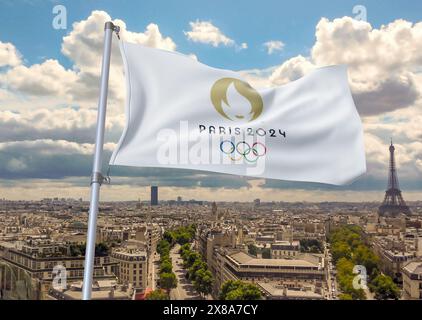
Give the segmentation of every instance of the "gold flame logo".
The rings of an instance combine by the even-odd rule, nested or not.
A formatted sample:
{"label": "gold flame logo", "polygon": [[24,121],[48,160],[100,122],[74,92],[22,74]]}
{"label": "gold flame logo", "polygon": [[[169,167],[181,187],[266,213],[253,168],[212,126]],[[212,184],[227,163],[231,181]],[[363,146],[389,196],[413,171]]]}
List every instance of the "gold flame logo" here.
{"label": "gold flame logo", "polygon": [[[251,116],[250,122],[256,120],[261,114],[263,110],[263,102],[262,98],[258,92],[246,82],[233,78],[222,78],[215,82],[211,89],[211,100],[217,112],[225,118],[229,120],[234,121],[234,119],[230,118],[226,113],[223,108],[223,102],[229,107],[230,107],[227,96],[227,92],[229,87],[233,84],[237,92],[249,101],[251,106],[251,110],[249,113]],[[246,118],[242,115],[236,115],[235,118],[240,119]]]}

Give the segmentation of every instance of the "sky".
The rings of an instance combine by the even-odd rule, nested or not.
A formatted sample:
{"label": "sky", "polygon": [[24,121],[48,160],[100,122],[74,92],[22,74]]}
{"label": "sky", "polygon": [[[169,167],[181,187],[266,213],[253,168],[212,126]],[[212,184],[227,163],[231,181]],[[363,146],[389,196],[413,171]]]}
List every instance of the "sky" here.
{"label": "sky", "polygon": [[[148,185],[159,184],[161,198],[173,199],[178,196],[208,200],[249,201],[254,198],[270,201],[381,201],[387,183],[388,147],[391,136],[395,142],[400,183],[406,200],[422,200],[422,53],[422,2],[413,0],[397,1],[330,1],[326,0],[269,1],[94,1],[0,0],[0,198],[15,199],[36,199],[55,196],[87,199],[92,160],[104,22],[111,19],[121,26],[123,40],[162,49],[181,52],[213,67],[240,71],[253,86],[265,87],[282,85],[306,75],[312,68],[335,64],[347,64],[349,68],[349,83],[364,126],[368,173],[351,185],[343,187],[246,178],[242,177],[182,170],[112,168],[112,185],[104,188],[103,200],[119,200],[148,199]],[[105,152],[106,164],[124,127],[124,81],[119,53],[114,43],[112,58]],[[66,10],[66,27],[62,29],[53,28],[54,8],[61,4]]]}

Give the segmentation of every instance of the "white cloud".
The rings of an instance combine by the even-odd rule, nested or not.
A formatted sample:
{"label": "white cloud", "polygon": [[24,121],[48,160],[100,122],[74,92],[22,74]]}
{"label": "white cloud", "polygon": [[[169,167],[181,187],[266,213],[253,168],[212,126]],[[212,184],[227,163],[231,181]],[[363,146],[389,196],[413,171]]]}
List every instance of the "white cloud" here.
{"label": "white cloud", "polygon": [[325,18],[321,19],[316,28],[316,41],[311,51],[311,56],[306,58],[298,56],[287,61],[280,66],[271,77],[273,84],[282,84],[296,79],[298,75],[303,75],[312,68],[336,64],[347,64],[349,68],[349,78],[352,90],[359,110],[362,115],[373,115],[408,107],[414,104],[418,98],[422,87],[418,82],[417,72],[420,72],[422,58],[422,23],[413,24],[403,20],[397,20],[378,29],[374,29],[368,22],[358,21],[349,17],[344,17],[331,21]]}
{"label": "white cloud", "polygon": [[218,27],[214,26],[211,22],[207,21],[201,21],[197,20],[196,22],[190,22],[191,31],[184,32],[188,39],[192,41],[206,44],[210,44],[215,47],[217,47],[220,45],[229,46],[233,46],[236,42],[225,35],[224,35]]}
{"label": "white cloud", "polygon": [[9,66],[15,66],[21,64],[21,55],[12,43],[4,43],[0,41],[0,67]]}
{"label": "white cloud", "polygon": [[[176,49],[176,45],[170,37],[164,37],[160,31],[158,25],[152,23],[147,26],[145,32],[132,32],[128,30],[124,21],[117,19],[113,20],[108,13],[101,11],[93,11],[87,19],[73,23],[73,29],[68,35],[63,38],[62,49],[62,53],[74,62],[77,68],[85,71],[91,69],[98,71],[102,56],[104,32],[104,25],[106,21],[111,21],[120,27],[120,38],[124,41],[141,44],[151,47],[156,48],[173,51]],[[118,48],[118,41],[114,40],[113,43],[112,64],[122,65]]]}
{"label": "white cloud", "polygon": [[298,79],[302,77],[315,67],[309,59],[300,55],[290,59],[285,62],[274,70],[272,74],[270,75],[269,79],[273,84],[278,85],[282,85],[287,83]]}
{"label": "white cloud", "polygon": [[[60,97],[61,104],[74,105],[87,108],[96,107],[99,91],[99,80],[103,46],[104,28],[105,22],[113,19],[104,11],[93,11],[87,19],[74,23],[71,32],[63,38],[62,47],[62,52],[73,64],[73,70],[67,70],[56,60],[47,60],[42,63],[29,66],[22,65],[17,51],[13,45],[0,43],[0,64],[6,64],[11,66],[7,72],[0,75],[0,84],[4,87],[17,92],[19,97],[15,100],[21,100],[25,95],[29,96],[34,105],[48,103],[45,98],[40,101],[42,97],[51,97],[51,108],[57,105],[56,97]],[[152,23],[147,26],[144,32],[136,32],[128,31],[124,22],[119,20],[112,21],[121,28],[120,35],[123,41],[137,43],[156,48],[174,51],[177,47],[172,39],[162,35],[157,25]],[[109,111],[113,112],[117,108],[121,110],[125,96],[124,78],[122,65],[117,38],[113,42],[109,86]],[[5,92],[0,92],[0,97],[5,96]],[[13,104],[10,100],[8,96],[8,103]]]}
{"label": "white cloud", "polygon": [[266,42],[263,45],[265,46],[269,55],[273,54],[276,51],[281,51],[283,50],[285,45],[282,41],[277,40],[274,40]]}
{"label": "white cloud", "polygon": [[[30,138],[36,140],[43,139],[64,140],[82,143],[94,143],[97,112],[95,109],[82,109],[76,110],[71,108],[49,109],[27,110],[19,113],[8,111],[0,111],[0,142],[13,141],[21,141]],[[125,121],[123,114],[116,115],[108,114],[106,121],[106,141],[117,141],[123,129]]]}
{"label": "white cloud", "polygon": [[0,82],[12,89],[24,94],[39,96],[50,95],[59,95],[63,96],[67,94],[67,89],[77,81],[77,77],[76,73],[70,70],[66,70],[57,60],[50,60],[50,59],[40,64],[35,64],[28,67],[21,65],[16,66],[8,71],[5,75],[0,75]]}

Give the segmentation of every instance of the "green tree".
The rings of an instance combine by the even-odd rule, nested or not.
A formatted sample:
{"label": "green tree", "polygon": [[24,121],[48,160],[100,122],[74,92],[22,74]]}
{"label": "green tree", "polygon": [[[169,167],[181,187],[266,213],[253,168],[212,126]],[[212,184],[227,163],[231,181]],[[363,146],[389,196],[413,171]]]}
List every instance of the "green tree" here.
{"label": "green tree", "polygon": [[271,259],[271,250],[268,248],[264,248],[262,251],[262,258],[265,259]]}
{"label": "green tree", "polygon": [[258,248],[253,244],[249,244],[248,247],[248,253],[251,255],[256,257],[258,253]]}
{"label": "green tree", "polygon": [[229,292],[238,289],[241,285],[242,287],[242,281],[238,280],[227,280],[221,287],[220,294],[219,296],[220,300],[225,300],[227,295]]}
{"label": "green tree", "polygon": [[163,260],[160,265],[160,273],[171,273],[172,271],[172,265],[171,261],[166,259],[167,260]]}
{"label": "green tree", "polygon": [[352,252],[350,246],[345,242],[337,242],[333,244],[331,249],[334,262],[336,263],[338,260],[342,258],[351,259]]}
{"label": "green tree", "polygon": [[400,298],[400,290],[390,277],[385,275],[380,274],[371,282],[370,287],[375,293],[375,298],[378,300],[387,300],[392,299],[396,300]]}
{"label": "green tree", "polygon": [[200,269],[196,271],[195,276],[195,280],[193,283],[195,288],[197,292],[204,296],[204,297],[212,292],[213,279],[212,275],[210,271],[205,269]]}
{"label": "green tree", "polygon": [[169,300],[169,296],[165,291],[161,290],[154,290],[147,294],[148,295],[144,298],[147,300]]}
{"label": "green tree", "polygon": [[191,240],[191,235],[189,233],[185,232],[181,232],[176,235],[176,242],[181,245],[183,245],[189,243]]}
{"label": "green tree", "polygon": [[183,245],[182,245],[179,250],[179,253],[182,255],[186,252],[190,251],[191,246],[189,245],[191,244],[187,243]]}
{"label": "green tree", "polygon": [[353,251],[353,259],[354,263],[359,265],[363,265],[365,266],[367,270],[367,274],[371,275],[376,268],[377,268],[379,262],[379,258],[365,245],[361,244]]}
{"label": "green tree", "polygon": [[175,237],[173,233],[174,232],[166,231],[165,231],[163,235],[163,239],[167,241],[169,244],[173,244],[175,241]]}
{"label": "green tree", "polygon": [[200,260],[201,258],[201,257],[197,252],[193,252],[191,251],[186,257],[185,263],[184,263],[186,268],[190,268],[195,262],[196,260]]}
{"label": "green tree", "polygon": [[337,264],[337,279],[341,290],[345,293],[351,295],[354,300],[366,300],[366,295],[362,289],[355,289],[353,286],[353,280],[357,275],[353,273],[354,263],[346,258],[341,258]]}
{"label": "green tree", "polygon": [[172,288],[176,288],[177,286],[177,279],[175,274],[173,273],[161,273],[160,276],[160,287],[163,289],[167,290],[168,294]]}
{"label": "green tree", "polygon": [[72,245],[69,247],[70,251],[70,255],[74,257],[77,256],[82,256],[82,250],[80,246],[78,245]]}
{"label": "green tree", "polygon": [[221,291],[219,296],[221,300],[258,300],[262,299],[262,293],[256,285],[248,283],[243,282],[238,280],[234,281],[233,280],[229,280],[222,285]]}
{"label": "green tree", "polygon": [[352,295],[343,293],[344,294],[340,294],[339,297],[340,300],[353,300],[353,299]]}
{"label": "green tree", "polygon": [[157,245],[157,252],[161,255],[168,255],[170,250],[170,243],[166,240],[162,239]]}
{"label": "green tree", "polygon": [[321,253],[324,251],[323,244],[322,242],[317,239],[301,239],[300,242],[301,251],[303,252],[316,253]]}
{"label": "green tree", "polygon": [[207,270],[207,266],[205,262],[204,263],[201,259],[197,259],[193,264],[188,270],[189,278],[190,280],[194,281],[196,280],[197,272],[202,269],[203,269]]}
{"label": "green tree", "polygon": [[98,257],[103,257],[109,255],[110,248],[109,247],[107,244],[102,242],[102,243],[97,244],[95,247],[95,255]]}

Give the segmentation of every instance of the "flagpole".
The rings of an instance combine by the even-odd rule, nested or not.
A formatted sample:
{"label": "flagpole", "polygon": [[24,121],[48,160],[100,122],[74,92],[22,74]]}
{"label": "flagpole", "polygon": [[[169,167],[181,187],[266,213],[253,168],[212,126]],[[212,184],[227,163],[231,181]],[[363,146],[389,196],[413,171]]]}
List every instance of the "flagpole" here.
{"label": "flagpole", "polygon": [[112,37],[113,31],[119,32],[119,27],[110,22],[105,22],[105,29],[103,53],[101,73],[100,90],[97,119],[96,139],[91,180],[91,193],[87,237],[85,259],[83,286],[83,300],[91,300],[95,253],[97,218],[99,203],[99,198],[100,188],[105,179],[101,173],[104,137],[108,88],[111,51]]}

